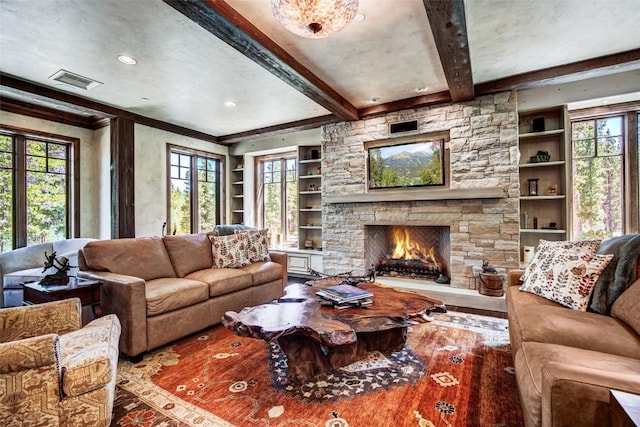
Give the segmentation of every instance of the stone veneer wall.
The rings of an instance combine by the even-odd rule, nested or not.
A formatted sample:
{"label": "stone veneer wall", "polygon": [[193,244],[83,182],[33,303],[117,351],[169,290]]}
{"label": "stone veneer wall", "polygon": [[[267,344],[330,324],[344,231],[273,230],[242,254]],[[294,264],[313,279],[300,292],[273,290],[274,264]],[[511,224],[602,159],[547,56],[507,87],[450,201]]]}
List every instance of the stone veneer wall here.
{"label": "stone veneer wall", "polygon": [[412,109],[352,122],[342,122],[325,126],[322,135],[323,160],[322,165],[324,195],[366,193],[366,163],[364,142],[403,136],[389,134],[389,123],[418,120],[418,134],[449,131],[450,167],[447,172],[450,177],[450,188],[504,187],[506,197],[493,199],[436,200],[398,202],[328,203],[323,196],[322,216],[323,224],[323,272],[333,274],[350,271],[356,274],[365,274],[368,267],[364,265],[366,248],[365,225],[388,224],[449,226],[451,243],[450,270],[452,274],[451,287],[469,288],[473,275],[472,266],[482,266],[483,259],[489,261],[493,266],[508,269],[517,268],[519,263],[519,195],[516,92],[506,92],[478,98],[472,101]]}

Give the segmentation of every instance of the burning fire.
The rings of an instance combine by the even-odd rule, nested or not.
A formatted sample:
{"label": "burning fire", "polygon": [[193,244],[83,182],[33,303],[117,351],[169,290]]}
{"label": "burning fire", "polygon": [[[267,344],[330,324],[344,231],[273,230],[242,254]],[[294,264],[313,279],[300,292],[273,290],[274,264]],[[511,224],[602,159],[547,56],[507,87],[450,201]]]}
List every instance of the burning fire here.
{"label": "burning fire", "polygon": [[440,270],[440,265],[435,256],[435,250],[433,246],[428,249],[428,253],[422,248],[420,244],[412,241],[407,227],[394,227],[392,231],[393,233],[393,241],[395,245],[391,254],[392,259],[416,260],[427,259],[429,260]]}

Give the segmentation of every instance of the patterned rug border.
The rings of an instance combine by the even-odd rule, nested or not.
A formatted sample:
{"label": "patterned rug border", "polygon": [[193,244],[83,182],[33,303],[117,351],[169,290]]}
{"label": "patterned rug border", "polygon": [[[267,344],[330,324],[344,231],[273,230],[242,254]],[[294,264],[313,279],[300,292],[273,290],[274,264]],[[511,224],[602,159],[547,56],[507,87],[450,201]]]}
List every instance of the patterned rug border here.
{"label": "patterned rug border", "polygon": [[177,396],[148,381],[128,372],[119,372],[117,386],[135,395],[142,401],[149,406],[168,417],[189,426],[206,427],[235,427],[235,425],[207,411],[181,399]]}

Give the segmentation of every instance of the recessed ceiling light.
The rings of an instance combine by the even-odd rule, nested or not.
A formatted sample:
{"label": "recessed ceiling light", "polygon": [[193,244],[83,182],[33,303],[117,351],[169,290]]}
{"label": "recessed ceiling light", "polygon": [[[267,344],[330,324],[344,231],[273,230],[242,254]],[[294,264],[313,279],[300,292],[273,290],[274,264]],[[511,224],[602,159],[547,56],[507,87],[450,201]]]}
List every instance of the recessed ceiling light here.
{"label": "recessed ceiling light", "polygon": [[224,101],[224,106],[230,108],[236,107],[237,104],[235,102],[231,101],[226,101],[225,103]]}
{"label": "recessed ceiling light", "polygon": [[129,65],[135,65],[137,62],[138,61],[134,58],[130,56],[126,55],[118,55],[117,58],[118,61],[124,64]]}
{"label": "recessed ceiling light", "polygon": [[428,88],[425,86],[423,87],[417,87],[413,90],[417,93],[422,93],[427,92]]}
{"label": "recessed ceiling light", "polygon": [[367,17],[363,14],[358,14],[354,17],[354,21],[357,22],[361,22],[365,20],[366,18]]}
{"label": "recessed ceiling light", "polygon": [[380,101],[380,98],[378,97],[372,97],[371,100],[371,102],[376,103]]}

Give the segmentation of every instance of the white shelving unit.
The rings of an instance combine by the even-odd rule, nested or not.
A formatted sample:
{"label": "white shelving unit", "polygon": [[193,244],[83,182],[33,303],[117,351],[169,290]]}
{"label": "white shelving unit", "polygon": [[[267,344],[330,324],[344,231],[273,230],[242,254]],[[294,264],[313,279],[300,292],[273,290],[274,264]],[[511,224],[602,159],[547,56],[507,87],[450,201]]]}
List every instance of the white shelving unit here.
{"label": "white shelving unit", "polygon": [[[520,200],[520,231],[521,261],[524,246],[537,246],[540,239],[551,240],[566,240],[568,237],[569,215],[567,192],[570,186],[567,163],[569,156],[566,130],[568,126],[566,108],[561,106],[540,110],[524,111],[519,113],[519,144],[520,156],[519,172],[521,193]],[[537,155],[539,151],[546,152],[551,156],[548,161],[531,161],[531,157]],[[537,192],[532,195],[533,181],[530,188],[530,180],[537,180]]]}
{"label": "white shelving unit", "polygon": [[244,224],[244,175],[244,158],[241,156],[230,156],[231,178],[231,224]]}

